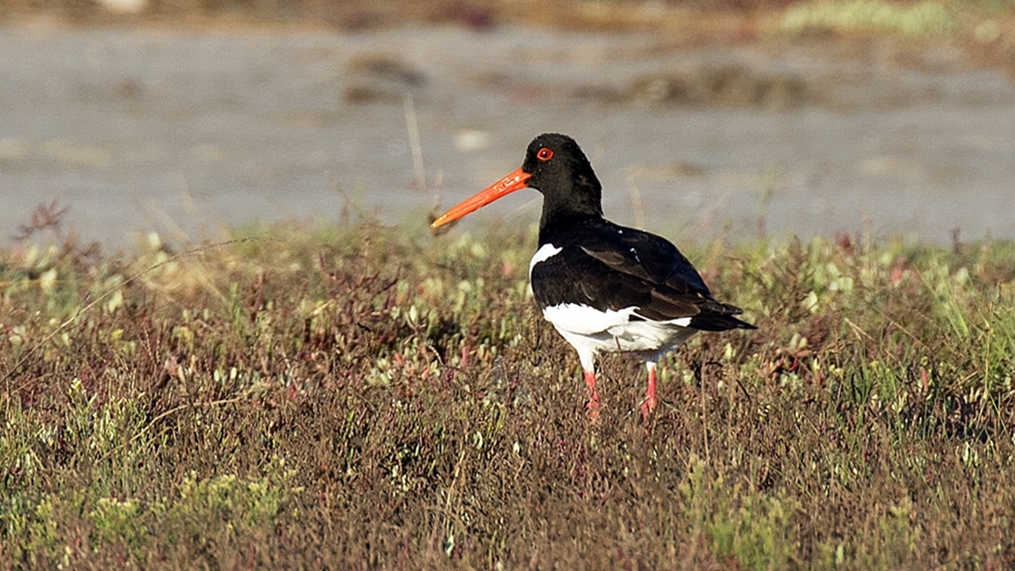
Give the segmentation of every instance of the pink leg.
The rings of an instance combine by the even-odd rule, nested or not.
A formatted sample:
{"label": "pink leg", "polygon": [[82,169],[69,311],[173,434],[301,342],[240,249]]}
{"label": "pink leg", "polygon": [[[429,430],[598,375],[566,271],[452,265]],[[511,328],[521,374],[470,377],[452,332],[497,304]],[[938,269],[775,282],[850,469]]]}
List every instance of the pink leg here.
{"label": "pink leg", "polygon": [[650,361],[645,363],[648,370],[648,378],[646,394],[645,398],[641,405],[641,411],[643,419],[647,419],[655,408],[657,403],[656,392],[656,364]]}
{"label": "pink leg", "polygon": [[584,370],[584,376],[585,382],[590,391],[590,399],[586,407],[591,418],[596,418],[600,408],[600,398],[596,389],[596,380],[594,371],[590,370]]}

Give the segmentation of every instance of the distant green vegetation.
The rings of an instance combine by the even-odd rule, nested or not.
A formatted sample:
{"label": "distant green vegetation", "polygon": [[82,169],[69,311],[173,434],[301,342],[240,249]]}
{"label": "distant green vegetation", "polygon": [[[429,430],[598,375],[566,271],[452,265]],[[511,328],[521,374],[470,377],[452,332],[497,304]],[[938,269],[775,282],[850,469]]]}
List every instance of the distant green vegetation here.
{"label": "distant green vegetation", "polygon": [[826,0],[794,4],[782,15],[781,24],[783,30],[796,33],[812,30],[826,30],[838,32],[854,32],[895,33],[910,36],[942,36],[950,34],[956,27],[953,11],[944,3],[934,0],[925,0],[915,3],[896,3],[879,0]]}
{"label": "distant green vegetation", "polygon": [[574,353],[536,313],[525,283],[534,234],[498,228],[433,237],[420,228],[387,228],[368,220],[305,229],[282,225],[247,231],[256,237],[176,255],[156,240],[121,259],[106,257],[72,243],[0,251],[0,569],[221,568],[622,568],[851,569],[1010,568],[1015,566],[1015,441],[1015,245],[999,242],[942,248],[901,243],[870,245],[847,238],[744,245],[687,244],[687,252],[720,297],[741,306],[759,331],[697,336],[664,363],[659,408],[648,424],[637,414],[643,372],[633,359],[613,355],[602,362],[603,411],[595,424],[584,413],[585,392]]}

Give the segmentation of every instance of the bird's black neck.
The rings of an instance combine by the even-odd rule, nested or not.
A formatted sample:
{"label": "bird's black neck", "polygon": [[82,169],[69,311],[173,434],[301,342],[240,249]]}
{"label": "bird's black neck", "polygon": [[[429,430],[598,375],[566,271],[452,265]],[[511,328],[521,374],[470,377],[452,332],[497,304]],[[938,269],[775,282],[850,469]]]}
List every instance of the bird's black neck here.
{"label": "bird's black neck", "polygon": [[543,192],[544,197],[540,227],[540,244],[545,243],[557,229],[571,227],[590,220],[601,220],[603,216],[601,201],[601,186],[594,174],[559,179],[551,192]]}
{"label": "bird's black neck", "polygon": [[550,211],[544,208],[539,230],[539,246],[554,242],[558,234],[577,227],[604,221],[601,213],[590,213],[570,211]]}

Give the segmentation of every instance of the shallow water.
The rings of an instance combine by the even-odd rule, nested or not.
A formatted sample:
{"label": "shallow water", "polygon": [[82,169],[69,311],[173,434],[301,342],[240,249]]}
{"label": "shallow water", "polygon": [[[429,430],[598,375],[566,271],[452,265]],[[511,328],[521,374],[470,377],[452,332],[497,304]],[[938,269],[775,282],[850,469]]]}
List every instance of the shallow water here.
{"label": "shallow water", "polygon": [[[1001,71],[971,68],[947,50],[927,54],[919,66],[898,64],[890,55],[855,57],[831,46],[801,45],[677,48],[652,35],[616,35],[508,28],[483,33],[448,27],[369,32],[139,28],[74,28],[40,25],[0,28],[0,229],[7,243],[37,204],[55,199],[71,207],[69,220],[82,237],[117,246],[131,243],[137,234],[153,230],[179,241],[215,236],[219,228],[255,220],[337,218],[347,200],[390,221],[417,220],[421,226],[435,204],[435,179],[444,209],[518,167],[529,139],[545,130],[569,133],[584,146],[604,184],[607,216],[684,241],[725,234],[736,240],[767,234],[832,235],[841,231],[946,242],[957,227],[963,239],[1015,237],[1012,202],[1015,197],[1015,90]],[[731,66],[761,76],[793,77],[804,83],[806,96],[784,103],[710,105],[699,102],[659,102],[627,91],[637,77],[663,77]],[[514,225],[538,220],[539,196],[531,191],[502,200],[465,221],[503,219]],[[416,188],[402,95],[412,92],[429,191]]]}

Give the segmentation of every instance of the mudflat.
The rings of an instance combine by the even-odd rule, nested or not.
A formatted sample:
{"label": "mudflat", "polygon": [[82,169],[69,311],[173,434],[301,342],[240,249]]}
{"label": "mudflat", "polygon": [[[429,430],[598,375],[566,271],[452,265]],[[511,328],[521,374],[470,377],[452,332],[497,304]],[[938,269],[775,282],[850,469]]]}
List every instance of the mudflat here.
{"label": "mudflat", "polygon": [[[500,27],[480,31],[453,26],[418,26],[359,32],[320,29],[111,26],[9,25],[0,34],[0,190],[0,230],[7,242],[39,203],[57,200],[71,208],[67,219],[82,237],[120,246],[153,229],[173,241],[215,236],[220,229],[253,220],[332,219],[346,205],[377,212],[384,221],[426,220],[427,213],[472,194],[521,161],[520,150],[536,133],[567,132],[584,145],[604,183],[606,214],[620,223],[646,226],[672,237],[824,235],[846,232],[947,242],[956,228],[964,239],[1015,238],[1010,206],[1015,178],[1015,90],[1003,71],[973,66],[956,49],[936,48],[903,59],[891,48],[845,49],[842,44],[805,40],[691,47],[669,43],[658,34],[560,31],[542,28]],[[539,200],[535,192],[491,207],[511,223],[535,223]],[[412,98],[426,183],[421,189],[406,124],[406,95]]]}

